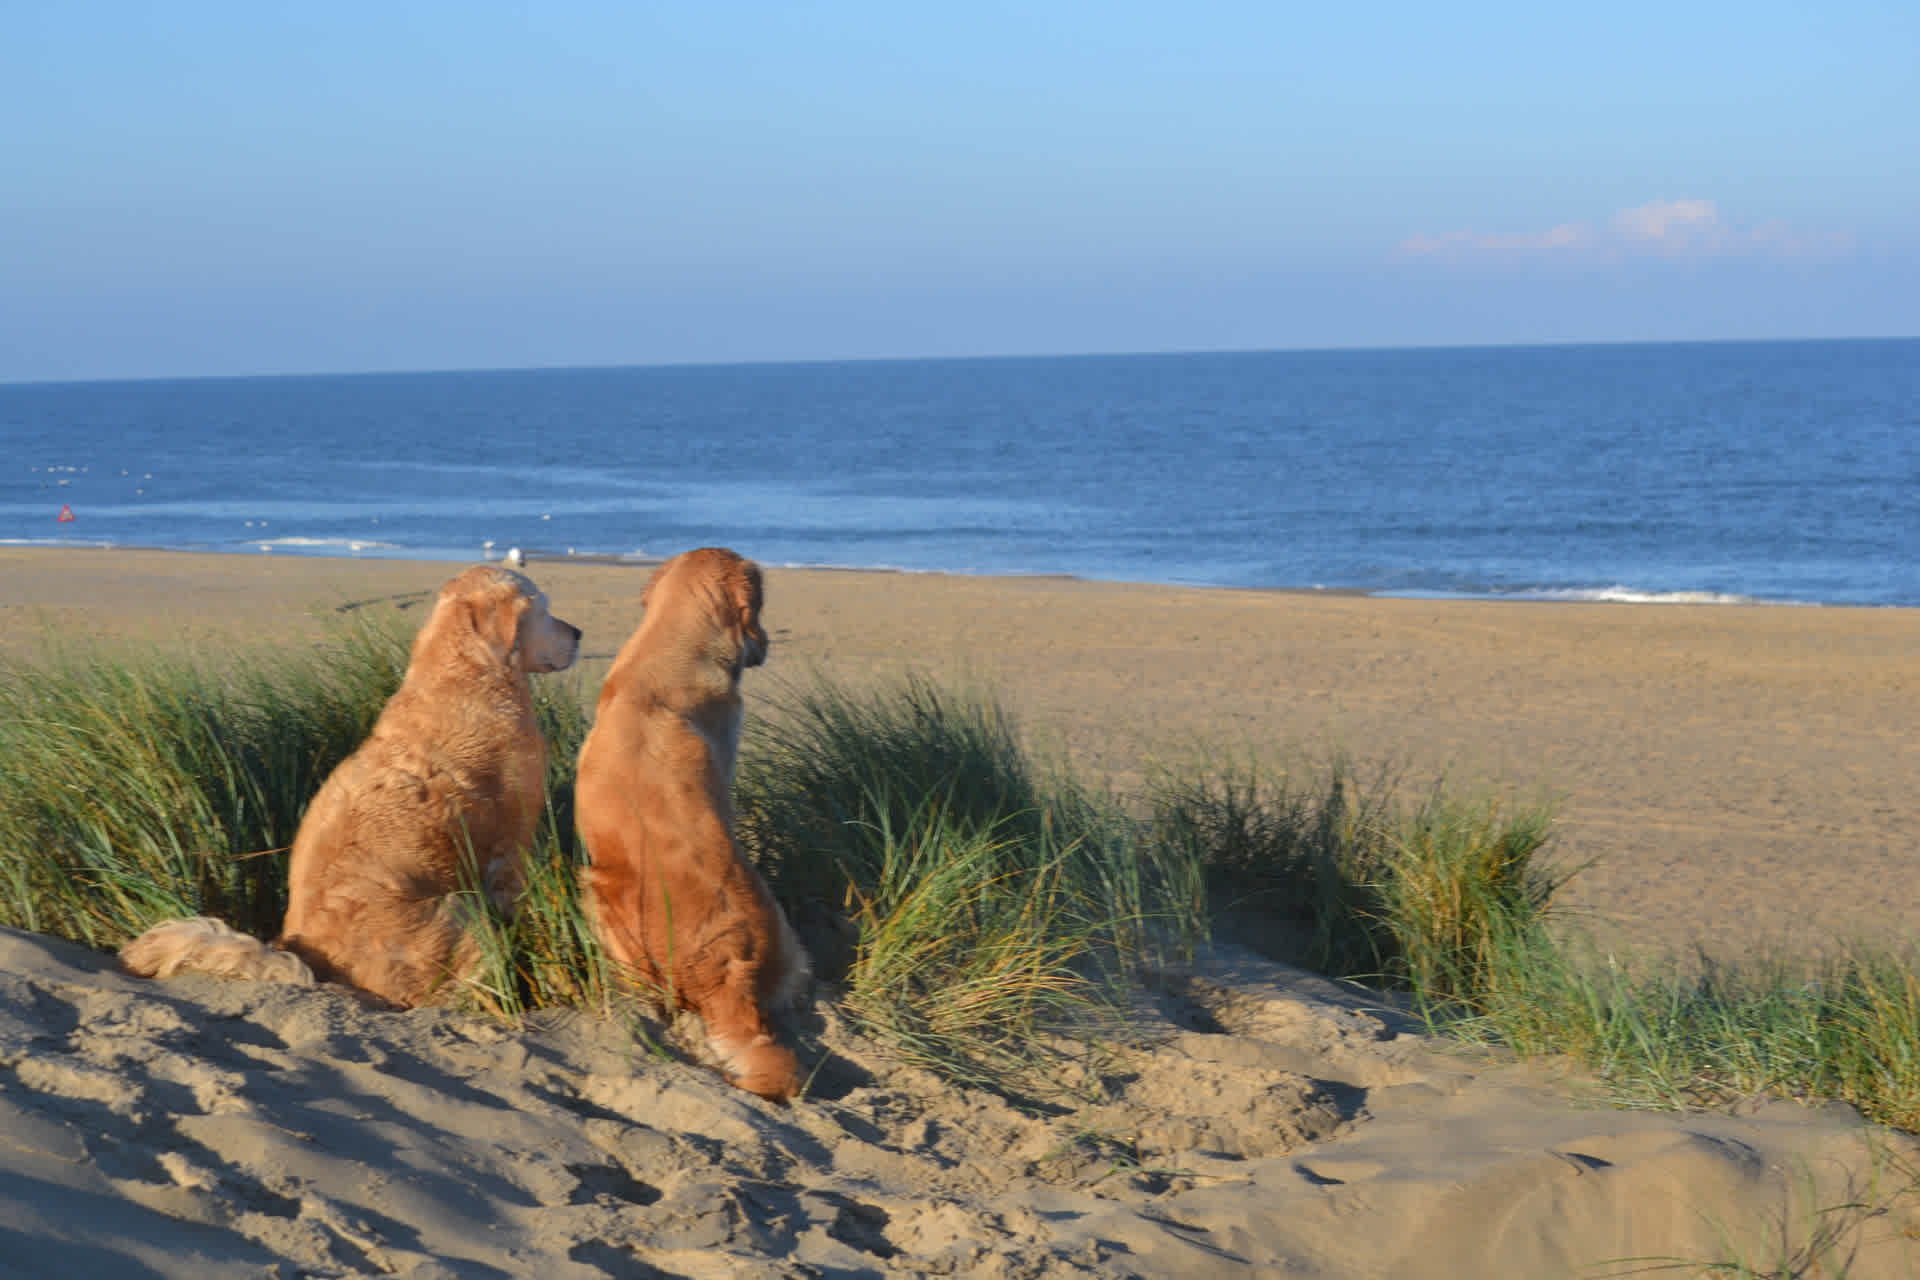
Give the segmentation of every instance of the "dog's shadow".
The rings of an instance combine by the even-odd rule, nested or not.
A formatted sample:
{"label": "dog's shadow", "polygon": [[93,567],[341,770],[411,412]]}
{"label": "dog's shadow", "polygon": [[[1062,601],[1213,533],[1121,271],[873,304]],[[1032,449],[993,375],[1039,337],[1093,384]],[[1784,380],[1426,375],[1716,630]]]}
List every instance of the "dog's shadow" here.
{"label": "dog's shadow", "polygon": [[801,1008],[774,1012],[771,1021],[783,1042],[794,1048],[806,1075],[801,1098],[840,1103],[857,1090],[874,1086],[876,1077],[862,1065],[833,1050],[827,1043],[840,1019],[832,1008],[840,994],[837,989],[825,984],[817,984],[813,994]]}

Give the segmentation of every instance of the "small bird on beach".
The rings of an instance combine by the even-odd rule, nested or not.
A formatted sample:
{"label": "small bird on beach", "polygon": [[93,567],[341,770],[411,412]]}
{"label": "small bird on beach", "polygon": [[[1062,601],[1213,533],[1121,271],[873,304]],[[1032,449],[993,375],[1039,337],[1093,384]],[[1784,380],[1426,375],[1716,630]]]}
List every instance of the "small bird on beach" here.
{"label": "small bird on beach", "polygon": [[512,547],[505,553],[505,560],[507,564],[515,568],[523,567],[525,563],[524,553],[517,547]]}

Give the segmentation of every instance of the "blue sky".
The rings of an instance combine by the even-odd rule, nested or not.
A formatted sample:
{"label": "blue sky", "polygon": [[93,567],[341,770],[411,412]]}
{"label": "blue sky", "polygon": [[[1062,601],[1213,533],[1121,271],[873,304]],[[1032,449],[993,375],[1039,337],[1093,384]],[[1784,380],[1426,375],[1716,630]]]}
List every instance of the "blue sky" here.
{"label": "blue sky", "polygon": [[1292,6],[1279,3],[641,3],[113,3],[0,1],[0,380],[994,354],[1920,334],[1920,6],[1910,1]]}

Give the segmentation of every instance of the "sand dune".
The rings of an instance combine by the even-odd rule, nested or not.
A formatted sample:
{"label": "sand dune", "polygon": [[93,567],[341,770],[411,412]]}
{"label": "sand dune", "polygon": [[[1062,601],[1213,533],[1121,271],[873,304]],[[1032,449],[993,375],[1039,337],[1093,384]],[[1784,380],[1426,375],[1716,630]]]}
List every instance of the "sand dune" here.
{"label": "sand dune", "polygon": [[[340,991],[124,978],[105,957],[40,936],[0,934],[0,1271],[24,1275],[800,1276],[805,1275],[1520,1277],[1632,1274],[1653,1259],[1774,1265],[1832,1231],[1857,1277],[1920,1272],[1920,1221],[1904,1201],[1879,1216],[1820,1208],[1883,1199],[1892,1165],[1920,1161],[1913,1141],[1863,1127],[1848,1109],[1766,1102],[1737,1115],[1648,1114],[1605,1109],[1580,1081],[1435,1043],[1367,994],[1224,948],[1148,982],[1115,1099],[1060,1115],[1035,1115],[892,1063],[838,1021],[830,994],[791,1027],[818,1072],[810,1096],[786,1109],[740,1094],[694,1064],[646,1051],[619,1016],[543,1015],[518,1028],[439,1010],[371,1012]],[[1905,611],[1478,604],[776,570],[768,581],[773,675],[922,668],[990,680],[1027,725],[1090,770],[1122,780],[1198,742],[1267,748],[1338,740],[1358,756],[1452,765],[1564,792],[1568,856],[1597,857],[1578,902],[1645,944],[1776,941],[1801,926],[1913,928],[1907,702],[1920,667],[1920,619]],[[407,607],[451,573],[447,565],[0,549],[0,648],[17,654],[80,634],[199,649],[310,640],[339,609]],[[529,570],[604,659],[633,625],[643,573],[627,566],[534,563]]]}
{"label": "sand dune", "polygon": [[[120,976],[99,955],[47,938],[0,930],[0,1270],[30,1276],[364,1276],[1113,1276],[1546,1277],[1630,1272],[1633,1258],[1724,1259],[1733,1240],[1765,1257],[1782,1229],[1803,1243],[1818,1205],[1840,1203],[1869,1186],[1876,1160],[1869,1133],[1847,1111],[1772,1104],[1742,1117],[1658,1115],[1572,1107],[1562,1087],[1536,1072],[1443,1050],[1341,987],[1228,950],[1177,976],[1141,1012],[1142,1047],[1124,1056],[1118,1101],[1044,1118],[890,1064],[821,1009],[799,1025],[821,1069],[810,1097],[783,1108],[730,1089],[705,1069],[641,1052],[619,1020],[571,1013],[515,1029],[442,1011],[370,1012],[341,991],[187,979],[155,984]],[[1909,1219],[1881,1218],[1851,1233],[1855,1276],[1907,1275],[1915,1261]],[[1908,1141],[1878,1158],[1920,1156]]]}

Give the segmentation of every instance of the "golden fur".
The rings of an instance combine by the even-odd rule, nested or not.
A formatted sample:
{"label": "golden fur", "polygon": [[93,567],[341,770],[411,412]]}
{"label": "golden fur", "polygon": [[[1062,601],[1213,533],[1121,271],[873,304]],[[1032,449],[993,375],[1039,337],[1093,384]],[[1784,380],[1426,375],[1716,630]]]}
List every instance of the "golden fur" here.
{"label": "golden fur", "polygon": [[448,980],[466,973],[478,958],[455,894],[476,881],[504,911],[512,911],[524,888],[524,859],[545,800],[546,745],[534,718],[528,673],[563,670],[575,660],[580,632],[549,613],[544,595],[524,575],[485,565],[467,571],[445,584],[413,645],[405,677],[363,744],[331,774],[313,799],[295,837],[289,870],[289,904],[280,937],[270,947],[207,917],[163,922],[122,948],[122,965],[132,973],[160,978],[185,971],[290,982],[335,981],[352,985],[396,1006],[428,1002]]}
{"label": "golden fur", "polygon": [[802,1085],[798,1060],[773,1034],[766,1011],[802,997],[812,975],[807,954],[757,871],[742,857],[735,843],[732,782],[742,718],[741,673],[765,660],[768,639],[759,619],[763,587],[758,567],[729,550],[707,547],[674,557],[655,573],[642,596],[643,620],[618,654],[599,695],[594,725],[581,750],[575,795],[577,825],[592,862],[583,878],[589,914],[611,959],[659,1004],[692,1010],[704,1021],[709,1045],[730,1083],[770,1099],[790,1099]]}

